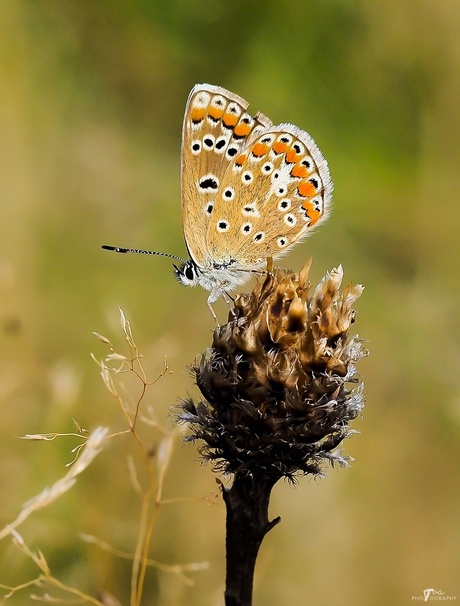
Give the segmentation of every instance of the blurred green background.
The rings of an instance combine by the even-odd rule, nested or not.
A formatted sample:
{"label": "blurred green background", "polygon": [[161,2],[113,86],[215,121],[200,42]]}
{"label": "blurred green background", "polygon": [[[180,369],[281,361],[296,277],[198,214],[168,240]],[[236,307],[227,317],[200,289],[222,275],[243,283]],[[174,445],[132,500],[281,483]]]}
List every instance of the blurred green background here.
{"label": "blurred green background", "polygon": [[[342,262],[346,279],[367,287],[358,304],[357,331],[366,341],[372,355],[358,365],[366,384],[367,409],[354,426],[362,432],[344,444],[343,452],[356,458],[350,470],[331,471],[325,481],[301,480],[296,489],[281,483],[275,488],[270,512],[283,520],[264,540],[256,572],[254,604],[272,606],[282,603],[344,606],[408,604],[430,587],[460,598],[459,436],[460,398],[456,378],[459,361],[459,198],[457,181],[460,163],[460,5],[454,1],[380,2],[330,0],[294,2],[98,0],[7,0],[0,3],[0,268],[1,526],[14,519],[23,502],[64,474],[74,440],[40,443],[17,440],[26,433],[73,431],[72,417],[89,430],[102,423],[115,431],[126,427],[118,406],[104,387],[90,353],[102,358],[107,350],[91,333],[104,333],[123,351],[117,306],[121,306],[130,320],[150,378],[159,374],[166,354],[172,372],[149,390],[146,402],[166,426],[169,407],[194,390],[187,367],[210,343],[213,324],[202,289],[184,290],[174,279],[168,259],[115,255],[100,250],[101,243],[141,247],[185,255],[181,226],[179,169],[182,117],[189,89],[197,82],[220,84],[249,100],[251,111],[261,110],[276,123],[289,120],[314,136],[329,162],[335,186],[334,211],[329,221],[282,263],[296,270],[313,254],[313,279]],[[111,442],[71,492],[19,528],[30,547],[43,550],[57,577],[94,595],[106,589],[128,604],[130,565],[79,542],[78,532],[87,532],[129,552],[134,550],[140,505],[129,481],[126,460],[129,438]],[[191,498],[162,508],[153,540],[152,557],[169,564],[210,561],[210,569],[193,574],[194,586],[186,586],[174,575],[150,570],[144,601],[164,606],[223,604],[224,550],[224,508],[218,497],[213,503],[201,499],[218,488],[210,468],[198,465],[196,449],[178,442],[166,479],[165,496]],[[37,570],[7,539],[0,547],[0,583],[13,585],[33,578]],[[23,592],[9,603],[30,603]],[[224,320],[226,307],[221,301],[215,309]]]}

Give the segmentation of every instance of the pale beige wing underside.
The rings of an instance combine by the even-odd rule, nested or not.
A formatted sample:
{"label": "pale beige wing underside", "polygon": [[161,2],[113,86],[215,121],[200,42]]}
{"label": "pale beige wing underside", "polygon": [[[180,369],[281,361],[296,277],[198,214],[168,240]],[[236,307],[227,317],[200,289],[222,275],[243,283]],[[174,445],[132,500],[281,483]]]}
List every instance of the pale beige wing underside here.
{"label": "pale beige wing underside", "polygon": [[184,122],[182,160],[182,205],[184,233],[191,258],[202,267],[209,267],[214,264],[232,264],[239,268],[252,268],[262,263],[269,256],[278,257],[310,234],[313,228],[329,215],[333,188],[327,163],[313,140],[306,132],[291,124],[272,125],[271,121],[260,113],[253,118],[246,113],[248,104],[243,99],[221,88],[208,85],[199,85],[192,90],[188,101]]}

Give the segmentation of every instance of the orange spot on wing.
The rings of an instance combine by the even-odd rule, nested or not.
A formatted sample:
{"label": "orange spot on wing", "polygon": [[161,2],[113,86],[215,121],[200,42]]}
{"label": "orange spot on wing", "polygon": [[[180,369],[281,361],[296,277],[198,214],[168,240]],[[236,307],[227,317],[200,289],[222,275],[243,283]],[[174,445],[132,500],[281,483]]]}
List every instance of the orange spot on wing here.
{"label": "orange spot on wing", "polygon": [[246,136],[250,133],[251,129],[250,125],[244,122],[241,122],[235,126],[234,131],[233,131],[236,136]]}
{"label": "orange spot on wing", "polygon": [[199,122],[204,118],[205,114],[205,109],[200,107],[195,107],[197,108],[192,108],[191,113],[191,118],[194,123],[198,123]]}
{"label": "orange spot on wing", "polygon": [[217,120],[221,118],[224,112],[223,108],[216,107],[210,106],[208,112],[209,116],[214,119]]}
{"label": "orange spot on wing", "polygon": [[301,160],[302,156],[296,152],[292,147],[286,154],[286,155],[285,159],[287,163],[295,163]]}
{"label": "orange spot on wing", "polygon": [[247,157],[247,155],[245,154],[240,154],[235,160],[235,164],[239,166],[241,166],[245,161]]}
{"label": "orange spot on wing", "polygon": [[253,146],[252,150],[252,154],[257,157],[260,157],[267,154],[270,148],[266,145],[261,143],[257,143]]}
{"label": "orange spot on wing", "polygon": [[228,127],[232,127],[236,125],[238,121],[238,117],[234,114],[229,113],[225,113],[223,116],[223,123]]}
{"label": "orange spot on wing", "polygon": [[285,143],[281,141],[277,141],[273,146],[273,150],[276,154],[285,153],[289,148],[288,144]]}
{"label": "orange spot on wing", "polygon": [[293,168],[290,173],[292,177],[304,178],[308,176],[308,172],[306,167],[302,164],[296,164]]}
{"label": "orange spot on wing", "polygon": [[299,194],[300,195],[304,197],[312,197],[316,192],[316,190],[314,186],[311,182],[305,180],[300,183],[299,184],[297,190]]}
{"label": "orange spot on wing", "polygon": [[306,213],[310,220],[310,226],[312,226],[318,221],[322,214],[319,210],[317,210],[310,202],[306,202],[302,204],[302,208],[306,211]]}

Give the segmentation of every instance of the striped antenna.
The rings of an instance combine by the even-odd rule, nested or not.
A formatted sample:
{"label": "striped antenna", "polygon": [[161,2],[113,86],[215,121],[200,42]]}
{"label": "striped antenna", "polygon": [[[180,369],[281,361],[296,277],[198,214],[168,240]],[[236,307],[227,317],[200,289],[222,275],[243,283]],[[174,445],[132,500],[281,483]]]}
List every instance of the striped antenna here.
{"label": "striped antenna", "polygon": [[101,245],[101,249],[113,251],[119,253],[133,253],[140,254],[155,255],[162,256],[178,260],[184,263],[187,261],[178,256],[162,252],[153,251],[140,249],[128,248],[118,247],[107,245]]}

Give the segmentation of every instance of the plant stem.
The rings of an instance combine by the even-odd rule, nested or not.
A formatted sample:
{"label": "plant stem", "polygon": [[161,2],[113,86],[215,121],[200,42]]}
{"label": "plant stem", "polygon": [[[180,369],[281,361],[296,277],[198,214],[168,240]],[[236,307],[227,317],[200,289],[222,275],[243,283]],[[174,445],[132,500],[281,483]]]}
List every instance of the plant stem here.
{"label": "plant stem", "polygon": [[231,488],[222,487],[223,498],[227,509],[226,532],[226,549],[227,567],[225,597],[225,606],[251,606],[254,571],[258,551],[264,537],[280,520],[279,516],[270,522],[268,518],[268,509],[271,490],[280,477],[264,473],[248,475],[236,472]]}

